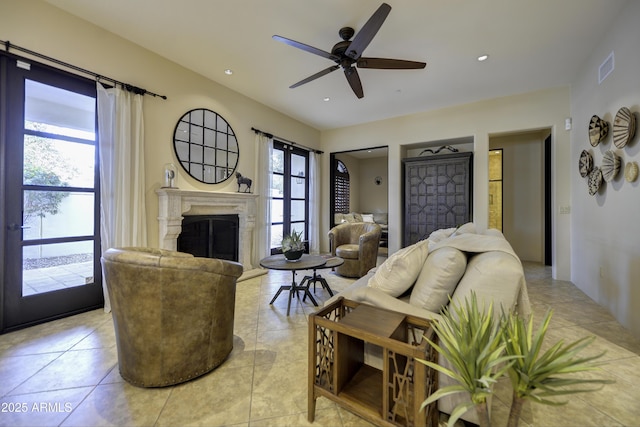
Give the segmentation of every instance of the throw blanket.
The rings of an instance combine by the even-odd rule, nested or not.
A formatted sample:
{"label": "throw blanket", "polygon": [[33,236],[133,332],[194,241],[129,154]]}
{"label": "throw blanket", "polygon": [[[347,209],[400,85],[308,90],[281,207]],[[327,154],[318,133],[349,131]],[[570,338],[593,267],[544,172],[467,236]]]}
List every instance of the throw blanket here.
{"label": "throw blanket", "polygon": [[519,260],[519,259],[508,242],[504,237],[493,235],[469,233],[465,233],[444,239],[434,243],[429,243],[429,250],[432,252],[439,248],[446,246],[453,247],[460,250],[471,253],[480,253],[490,251],[499,251],[507,253]]}

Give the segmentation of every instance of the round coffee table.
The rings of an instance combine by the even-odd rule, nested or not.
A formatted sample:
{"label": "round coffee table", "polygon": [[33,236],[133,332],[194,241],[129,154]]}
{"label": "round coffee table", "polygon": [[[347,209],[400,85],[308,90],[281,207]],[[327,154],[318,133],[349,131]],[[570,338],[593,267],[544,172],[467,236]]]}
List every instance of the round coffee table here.
{"label": "round coffee table", "polygon": [[292,285],[282,285],[270,302],[271,305],[277,298],[283,290],[290,290],[287,311],[287,315],[289,315],[291,302],[294,294],[299,298],[298,291],[303,291],[305,296],[308,296],[314,305],[319,306],[309,291],[308,286],[298,285],[295,280],[296,271],[312,269],[325,265],[327,261],[325,257],[313,255],[303,254],[299,260],[295,261],[289,261],[282,255],[273,255],[265,258],[260,261],[260,265],[265,268],[276,270],[285,270],[292,271]]}

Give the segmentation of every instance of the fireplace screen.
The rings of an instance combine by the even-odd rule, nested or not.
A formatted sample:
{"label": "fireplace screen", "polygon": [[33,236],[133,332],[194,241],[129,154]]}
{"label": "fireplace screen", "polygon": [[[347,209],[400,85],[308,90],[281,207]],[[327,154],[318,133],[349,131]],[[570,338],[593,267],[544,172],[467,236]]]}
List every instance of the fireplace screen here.
{"label": "fireplace screen", "polygon": [[196,216],[186,216],[182,222],[182,229],[181,233],[178,237],[177,246],[178,251],[189,253],[198,257],[202,257],[222,259],[234,261],[238,262],[239,232],[239,219],[238,215],[198,215]]}

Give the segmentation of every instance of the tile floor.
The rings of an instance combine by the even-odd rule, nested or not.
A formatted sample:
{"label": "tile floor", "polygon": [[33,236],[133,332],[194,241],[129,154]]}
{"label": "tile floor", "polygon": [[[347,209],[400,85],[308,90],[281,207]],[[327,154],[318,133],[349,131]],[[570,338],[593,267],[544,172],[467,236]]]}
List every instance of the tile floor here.
{"label": "tile floor", "polygon": [[[159,389],[141,389],[124,382],[118,372],[114,334],[110,315],[98,310],[0,336],[0,426],[307,426],[307,317],[315,307],[293,300],[290,317],[285,316],[287,299],[283,294],[271,307],[268,303],[279,286],[290,281],[291,273],[271,271],[267,274],[238,283],[235,328],[235,347],[228,360],[216,370],[196,380],[177,386]],[[597,392],[572,396],[568,405],[557,407],[525,405],[521,426],[639,426],[640,419],[640,340],[635,339],[608,314],[570,283],[551,280],[549,268],[527,263],[525,267],[535,318],[540,319],[548,307],[555,308],[549,338],[573,340],[588,333],[598,336],[590,351],[606,350],[607,363],[598,376],[617,381]],[[370,424],[323,398],[319,398],[314,426],[359,426]],[[505,425],[510,392],[508,381],[498,383],[492,406],[494,425]],[[323,271],[333,289],[340,290],[352,282]],[[329,296],[319,287],[317,291],[318,299],[326,300]]]}

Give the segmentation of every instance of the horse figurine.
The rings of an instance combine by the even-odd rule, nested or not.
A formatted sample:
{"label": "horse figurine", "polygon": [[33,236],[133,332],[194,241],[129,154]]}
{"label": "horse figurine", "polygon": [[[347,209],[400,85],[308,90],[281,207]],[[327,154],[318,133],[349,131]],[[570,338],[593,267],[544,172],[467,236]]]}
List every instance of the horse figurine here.
{"label": "horse figurine", "polygon": [[238,185],[238,190],[236,191],[240,192],[241,186],[244,184],[246,187],[244,193],[249,193],[251,188],[252,182],[251,178],[244,177],[238,172],[236,172],[236,176]]}

